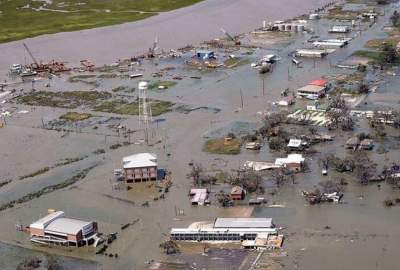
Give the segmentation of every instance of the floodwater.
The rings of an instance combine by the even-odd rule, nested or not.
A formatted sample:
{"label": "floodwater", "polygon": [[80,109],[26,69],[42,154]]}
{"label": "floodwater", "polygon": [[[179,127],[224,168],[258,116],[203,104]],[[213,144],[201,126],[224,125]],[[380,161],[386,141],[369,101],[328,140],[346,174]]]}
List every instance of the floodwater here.
{"label": "floodwater", "polygon": [[33,252],[25,248],[0,243],[0,269],[5,270],[13,270],[17,269],[18,263],[26,259],[36,258],[42,261],[41,266],[46,265],[49,257],[53,258],[57,264],[59,268],[55,269],[72,270],[78,269],[85,270],[94,270],[99,269],[99,264],[85,260],[81,260],[67,257],[58,256],[54,257],[47,253],[37,252]]}
{"label": "floodwater", "polygon": [[160,48],[166,49],[183,47],[188,44],[194,44],[224,35],[220,32],[221,27],[234,34],[246,32],[262,26],[262,20],[272,21],[285,19],[309,12],[330,1],[326,0],[245,0],[207,0],[198,4],[174,11],[163,13],[145,20],[107,27],[71,32],[48,35],[8,43],[0,44],[0,78],[7,73],[12,63],[19,63],[23,64],[30,61],[29,57],[25,52],[22,45],[23,41],[27,44],[36,58],[45,61],[53,60],[64,61],[77,66],[82,59],[90,59],[98,66],[146,52],[152,45],[157,35]]}
{"label": "floodwater", "polygon": [[[183,67],[179,60],[153,60],[159,64],[156,69],[152,63],[145,63],[144,79],[151,79],[151,71],[173,65],[177,68],[169,76],[186,74],[201,76],[200,80],[185,78],[175,86],[164,91],[149,91],[149,97],[191,106],[205,106],[221,109],[219,113],[200,109],[189,113],[171,112],[159,117],[166,119],[156,129],[164,141],[151,147],[133,144],[110,151],[109,146],[126,140],[117,136],[105,136],[101,131],[71,132],[65,137],[59,131],[41,129],[42,117],[49,121],[65,113],[67,109],[30,107],[8,103],[3,105],[16,111],[28,109],[28,114],[13,113],[6,128],[1,129],[0,179],[13,178],[13,182],[0,189],[1,197],[36,191],[40,186],[61,181],[69,174],[73,175],[76,171],[98,164],[85,178],[69,188],[50,193],[40,198],[1,212],[0,227],[0,241],[54,254],[98,261],[106,269],[147,269],[146,261],[175,259],[163,254],[159,246],[172,227],[184,227],[195,221],[210,221],[219,216],[245,216],[252,210],[234,208],[222,209],[214,205],[207,207],[191,207],[187,193],[192,181],[186,176],[189,171],[188,163],[193,161],[202,163],[205,168],[218,167],[225,170],[236,169],[247,160],[263,160],[270,161],[285,154],[270,152],[266,146],[259,152],[243,151],[239,156],[224,156],[212,155],[202,152],[202,145],[205,140],[204,135],[232,126],[233,122],[241,123],[246,122],[257,123],[260,118],[257,112],[276,110],[271,104],[280,98],[280,92],[287,87],[294,89],[322,76],[331,76],[348,71],[336,69],[333,65],[344,60],[367,40],[381,32],[385,21],[381,17],[374,26],[351,42],[349,46],[330,55],[324,60],[303,60],[303,69],[292,66],[288,54],[298,47],[304,46],[309,35],[297,35],[295,40],[287,46],[274,46],[257,50],[248,58],[253,61],[268,53],[276,53],[283,59],[277,63],[273,73],[261,75],[247,65],[232,69],[203,72]],[[287,237],[284,246],[289,255],[281,259],[287,269],[324,269],[328,270],[345,269],[397,269],[399,248],[400,230],[397,225],[400,221],[399,207],[385,208],[382,203],[386,198],[398,198],[400,192],[383,183],[380,189],[376,185],[360,186],[347,175],[341,175],[331,172],[325,177],[321,176],[317,160],[321,154],[333,153],[343,156],[347,154],[343,147],[345,140],[353,134],[346,132],[334,132],[335,141],[318,145],[315,149],[321,153],[306,157],[312,172],[296,175],[296,184],[289,183],[281,188],[275,195],[265,194],[270,204],[281,204],[281,208],[261,207],[254,208],[254,216],[273,217],[277,225],[287,228],[283,231]],[[45,214],[48,208],[62,210],[71,217],[98,221],[100,231],[106,233],[118,232],[118,239],[110,245],[108,252],[120,254],[118,259],[95,254],[92,248],[69,249],[49,248],[32,245],[28,240],[28,235],[15,230],[15,223],[27,225]],[[158,156],[160,165],[171,171],[174,183],[164,200],[153,201],[159,193],[157,188],[138,184],[130,191],[114,189],[112,170],[121,167],[121,157],[138,152],[155,152]],[[300,190],[312,188],[321,181],[345,177],[349,183],[345,191],[344,203],[339,205],[329,204],[308,206],[300,195]],[[86,156],[90,157],[76,163],[54,169],[43,175],[18,181],[18,176],[28,174],[46,166],[52,166],[60,159]],[[67,83],[66,76],[52,80],[50,90],[70,90],[87,89],[88,85]],[[397,96],[400,92],[396,86],[399,77],[395,77],[366,99],[372,103],[377,96],[387,92]],[[399,151],[391,151],[382,155],[374,151],[367,154],[380,166],[399,159]],[[136,87],[137,80],[102,80],[97,90],[106,90],[121,85]],[[138,129],[138,119],[134,116],[124,116],[121,123],[134,130]],[[312,24],[318,34],[325,35],[330,23],[323,20]],[[20,258],[11,255],[1,259],[3,264],[10,268]],[[359,119],[356,132],[365,131],[366,121]],[[138,222],[122,231],[120,226],[137,219]],[[95,155],[91,152],[101,148],[106,149],[106,154]],[[37,89],[45,89],[45,79],[36,84]],[[240,90],[242,90],[244,107],[240,110]],[[265,79],[265,96],[262,95],[262,75]],[[133,134],[132,142],[140,138],[142,134]],[[222,187],[214,186],[211,193],[217,193]],[[217,265],[217,269],[221,269],[221,265],[204,262],[205,266]],[[300,100],[296,106],[302,107],[307,103]],[[112,114],[95,113],[100,116],[116,116]],[[203,261],[199,255],[195,255],[194,261]],[[149,207],[141,206],[148,200]],[[29,82],[21,87],[30,88]],[[238,269],[228,265],[226,269]],[[78,111],[89,111],[86,107]],[[17,249],[10,254],[18,254]],[[392,131],[395,136],[399,131]]]}

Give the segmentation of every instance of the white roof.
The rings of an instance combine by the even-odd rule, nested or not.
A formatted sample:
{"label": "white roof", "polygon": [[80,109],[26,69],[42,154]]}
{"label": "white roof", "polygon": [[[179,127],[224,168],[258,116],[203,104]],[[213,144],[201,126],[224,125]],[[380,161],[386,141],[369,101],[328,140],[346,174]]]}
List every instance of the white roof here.
{"label": "white roof", "polygon": [[300,49],[296,50],[296,53],[299,54],[317,54],[315,55],[325,54],[326,52],[325,50],[313,49]]}
{"label": "white roof", "polygon": [[149,153],[140,153],[129,156],[123,158],[123,168],[133,168],[152,167],[157,166],[157,157],[155,154]]}
{"label": "white roof", "polygon": [[332,30],[348,30],[349,28],[349,26],[340,25],[336,25],[332,27]]}
{"label": "white roof", "polygon": [[290,140],[287,146],[290,147],[300,147],[302,141],[299,139],[290,139]]}
{"label": "white roof", "polygon": [[301,163],[305,161],[305,160],[301,154],[289,154],[287,158],[277,158],[275,162],[276,165],[282,165],[290,163]]}
{"label": "white roof", "polygon": [[195,188],[190,190],[190,194],[194,197],[191,200],[192,204],[194,202],[200,203],[204,203],[206,199],[207,201],[208,195],[208,190],[206,189],[195,189]]}
{"label": "white roof", "polygon": [[322,86],[313,85],[309,84],[310,85],[307,85],[298,89],[297,91],[302,92],[319,93],[324,91],[326,87]]}
{"label": "white roof", "polygon": [[252,169],[255,171],[259,171],[273,169],[281,167],[274,164],[276,163],[271,162],[253,161],[247,161],[244,163],[244,167]]}
{"label": "white roof", "polygon": [[62,218],[58,218],[52,222],[46,227],[46,231],[50,231],[55,232],[67,234],[76,234],[81,230],[83,230],[83,228],[92,224],[92,222],[77,220],[78,219]]}
{"label": "white roof", "polygon": [[30,223],[30,228],[40,229],[42,230],[46,228],[51,222],[59,218],[64,217],[65,213],[62,211],[58,211],[51,213],[44,217],[31,224]]}
{"label": "white roof", "polygon": [[214,223],[214,228],[242,228],[240,229],[247,228],[271,228],[273,227],[272,218],[217,218]]}
{"label": "white roof", "polygon": [[258,233],[256,234],[265,233],[269,233],[273,234],[277,232],[277,228],[206,228],[208,227],[202,228],[193,228],[187,227],[189,228],[172,228],[170,231],[171,234],[185,234],[206,233],[237,233],[241,234],[250,233]]}

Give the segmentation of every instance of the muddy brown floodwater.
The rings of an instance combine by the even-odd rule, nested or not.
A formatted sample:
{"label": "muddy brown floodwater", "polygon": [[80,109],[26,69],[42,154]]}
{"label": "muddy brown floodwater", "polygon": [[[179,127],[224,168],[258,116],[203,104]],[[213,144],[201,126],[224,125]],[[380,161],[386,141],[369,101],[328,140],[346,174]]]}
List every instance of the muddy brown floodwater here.
{"label": "muddy brown floodwater", "polygon": [[[385,208],[382,203],[384,199],[400,197],[399,192],[383,182],[380,189],[376,185],[360,186],[347,175],[343,176],[330,171],[328,176],[321,176],[318,159],[321,154],[332,153],[342,156],[346,155],[343,145],[352,132],[332,132],[336,137],[334,141],[316,146],[317,154],[306,157],[311,172],[296,175],[296,184],[287,183],[273,196],[267,193],[268,204],[283,205],[278,208],[265,206],[252,209],[247,207],[223,209],[213,205],[206,207],[191,207],[187,194],[192,182],[187,177],[190,161],[200,162],[206,167],[222,167],[226,170],[236,169],[247,160],[272,160],[283,155],[270,151],[266,145],[260,152],[243,151],[237,156],[210,155],[202,151],[204,135],[229,125],[236,121],[258,123],[260,119],[258,112],[276,110],[272,103],[280,98],[281,91],[286,88],[296,89],[321,76],[332,76],[348,72],[333,66],[345,60],[367,40],[380,34],[388,18],[388,14],[361,34],[351,33],[354,38],[349,46],[330,55],[324,60],[304,60],[302,68],[293,67],[288,53],[305,44],[310,34],[296,34],[290,43],[274,44],[255,50],[247,59],[253,61],[268,53],[277,53],[281,58],[273,72],[265,75],[265,96],[262,95],[262,76],[248,65],[206,72],[187,68],[181,59],[164,59],[145,61],[142,67],[145,79],[154,80],[150,73],[171,66],[176,67],[166,78],[172,80],[173,75],[187,75],[174,86],[164,91],[148,91],[149,98],[165,100],[190,107],[201,106],[221,109],[217,113],[213,110],[196,110],[186,114],[174,111],[161,115],[156,132],[164,141],[151,147],[133,143],[111,151],[110,146],[127,141],[105,124],[96,124],[97,128],[71,126],[69,132],[44,129],[43,124],[56,119],[70,110],[60,108],[28,106],[9,102],[1,105],[12,114],[7,118],[7,126],[0,129],[0,179],[14,179],[11,183],[0,188],[0,202],[15,199],[29,192],[35,192],[48,185],[60,183],[84,169],[94,166],[84,179],[67,188],[61,189],[0,212],[0,241],[38,251],[94,261],[102,265],[99,269],[147,269],[146,261],[186,259],[210,269],[222,269],[220,258],[237,265],[246,255],[244,251],[233,252],[225,250],[212,251],[209,262],[206,257],[198,254],[164,255],[159,247],[171,228],[187,226],[194,221],[210,221],[219,216],[242,216],[273,217],[276,224],[283,227],[286,238],[284,248],[288,255],[277,260],[288,269],[336,270],[341,269],[363,270],[368,269],[390,270],[398,268],[400,207]],[[27,225],[45,214],[49,208],[65,211],[68,216],[88,220],[97,220],[102,233],[118,232],[118,239],[110,245],[108,252],[120,254],[117,259],[95,254],[93,248],[67,249],[42,247],[31,244],[28,235],[15,230],[15,224]],[[155,152],[158,156],[159,164],[172,172],[173,185],[162,200],[152,200],[160,193],[157,187],[137,183],[130,191],[114,189],[113,170],[121,167],[122,157],[139,152]],[[335,179],[346,177],[349,183],[345,188],[344,203],[308,206],[300,195],[300,190],[309,190],[322,180]],[[68,75],[50,79],[44,78],[34,83],[37,90],[65,91],[94,89],[108,92],[118,86],[137,87],[138,80],[114,78],[98,80],[99,86],[68,82]],[[399,99],[399,77],[395,76],[368,96],[360,109],[372,109],[376,101],[381,106],[399,106],[393,99]],[[269,13],[268,4],[279,7],[283,14],[315,8],[320,1],[296,1],[291,1],[264,1],[254,16],[256,24]],[[171,13],[180,14],[183,21],[188,20],[184,12],[206,11],[215,15],[220,4],[225,2],[227,10],[241,7],[247,12],[252,8],[257,9],[256,1],[207,1],[199,5]],[[73,33],[65,33],[33,39],[39,42],[54,40],[58,42],[85,33],[89,35],[113,29],[123,29],[129,25],[151,26],[151,22],[159,20],[155,17],[142,22]],[[95,112],[84,106],[75,109],[80,112],[89,112],[99,117],[119,117],[118,122],[133,130],[139,129],[138,117],[134,116]],[[400,158],[397,143],[386,146],[393,151],[381,154],[374,150],[367,154],[381,167]],[[1,245],[0,250],[7,250],[8,256],[0,256],[1,262],[5,269],[11,269],[21,257],[17,254],[27,252]],[[324,19],[317,22],[309,22],[317,34],[326,37],[330,22]],[[47,166],[52,167],[48,172],[18,181],[20,176],[29,174]],[[104,60],[125,56],[122,49],[106,53]],[[368,126],[365,119],[358,119],[356,133],[367,131]],[[61,159],[86,157],[76,162],[62,166],[55,166]],[[221,17],[206,22],[213,26],[208,29],[212,34]],[[141,132],[132,133],[131,142],[144,138]],[[245,27],[252,27],[252,16],[243,17]],[[64,54],[72,58],[80,54],[78,48]],[[122,231],[120,225],[138,220],[135,224]],[[395,142],[400,131],[388,129]],[[30,90],[31,83],[23,83],[16,88]],[[243,94],[243,109],[239,109],[241,89]],[[221,186],[212,186],[212,194],[219,192]],[[296,106],[303,107],[308,103],[300,99]],[[224,269],[241,269],[230,263]],[[189,37],[196,41],[197,36],[191,31]],[[104,149],[106,153],[94,154],[97,149]],[[81,268],[98,266],[84,263]],[[250,260],[242,263],[246,270]],[[223,18],[234,21],[227,13]],[[200,76],[202,79],[193,79],[188,76]],[[387,92],[393,98],[383,98]],[[148,200],[149,207],[141,206]],[[175,215],[181,209],[184,215]],[[319,131],[328,132],[320,126]],[[388,5],[386,15],[391,10]],[[72,261],[73,266],[80,261]],[[252,253],[250,259],[256,256]]]}
{"label": "muddy brown floodwater", "polygon": [[90,59],[97,65],[108,64],[119,59],[129,58],[137,54],[147,51],[152,45],[157,35],[159,42],[159,47],[165,49],[182,47],[188,44],[196,44],[200,42],[221,36],[221,26],[233,34],[246,32],[262,26],[262,20],[272,21],[285,19],[306,13],[330,1],[326,0],[282,0],[278,1],[272,0],[207,0],[198,4],[181,9],[163,13],[141,21],[112,26],[79,31],[46,35],[8,43],[0,44],[0,78],[7,73],[12,63],[19,63],[24,64],[27,56],[21,43],[25,42],[30,48],[36,58],[44,61],[55,60],[68,62],[72,65],[78,65],[81,59]]}

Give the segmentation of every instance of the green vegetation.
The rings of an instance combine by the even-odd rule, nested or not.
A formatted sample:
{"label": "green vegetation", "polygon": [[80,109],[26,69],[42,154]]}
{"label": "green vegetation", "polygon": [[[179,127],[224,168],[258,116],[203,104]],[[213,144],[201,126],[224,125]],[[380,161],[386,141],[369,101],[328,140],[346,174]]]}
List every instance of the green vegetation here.
{"label": "green vegetation", "polygon": [[34,172],[30,174],[19,177],[19,180],[22,180],[28,178],[34,177],[45,173],[49,171],[50,169],[49,167],[45,167],[41,169],[38,169],[40,170]]}
{"label": "green vegetation", "polygon": [[117,24],[143,19],[161,12],[179,8],[193,4],[202,0],[117,0],[110,1],[88,0],[77,1],[75,0],[52,0],[50,4],[46,4],[46,1],[20,0],[5,0],[0,2],[0,42],[5,42],[27,38],[45,34],[85,29]]}
{"label": "green vegetation", "polygon": [[67,120],[67,121],[76,122],[88,119],[92,117],[92,115],[88,113],[87,113],[69,112],[65,114],[61,116],[60,115],[60,119]]}
{"label": "green vegetation", "polygon": [[373,39],[368,41],[365,46],[367,48],[378,49],[382,49],[382,48],[385,44],[389,44],[391,46],[396,46],[400,41],[400,37],[396,36],[398,37],[391,37],[384,39]]}
{"label": "green vegetation", "polygon": [[104,154],[106,151],[103,149],[98,149],[94,151],[93,150],[93,154],[99,155],[100,154]]}
{"label": "green vegetation", "polygon": [[88,74],[86,75],[80,75],[72,76],[68,78],[68,81],[73,83],[74,82],[88,82],[85,80],[96,78],[96,75]]}
{"label": "green vegetation", "polygon": [[207,141],[206,142],[203,148],[203,152],[208,152],[214,154],[236,155],[240,153],[241,147],[241,140],[235,138],[228,140],[224,138],[218,138],[216,139],[211,139]]}
{"label": "green vegetation", "polygon": [[86,156],[82,157],[72,158],[66,158],[62,160],[57,163],[56,163],[54,167],[58,167],[67,165],[73,163],[80,161],[88,157]]}
{"label": "green vegetation", "polygon": [[104,73],[106,74],[101,74],[97,76],[97,78],[104,79],[108,79],[117,78],[118,76],[117,74],[113,73],[109,74],[111,73]]}
{"label": "green vegetation", "polygon": [[95,86],[95,87],[99,86],[99,84],[97,80],[97,76],[92,74],[83,74],[85,75],[80,75],[72,76],[68,78],[68,81],[72,83],[82,83],[87,84],[91,86]]}
{"label": "green vegetation", "polygon": [[374,62],[379,62],[381,59],[381,52],[376,51],[358,50],[353,53],[353,56],[362,57],[367,58]]}
{"label": "green vegetation", "polygon": [[[135,115],[139,115],[139,102],[133,102],[129,103],[123,100],[114,100],[112,101],[107,101],[95,107],[94,110],[97,111],[112,113],[120,114]],[[164,113],[169,112],[174,104],[170,102],[166,101],[154,100],[149,100],[149,104],[150,104],[153,116],[158,116]]]}
{"label": "green vegetation", "polygon": [[62,189],[74,184],[78,181],[84,179],[89,172],[91,170],[96,166],[92,166],[79,172],[70,178],[58,184],[52,185],[45,187],[38,191],[29,193],[20,198],[16,200],[13,200],[0,206],[0,211],[6,210],[6,209],[14,207],[15,205],[24,203],[30,201],[35,198],[38,198],[42,196],[57,190]]}
{"label": "green vegetation", "polygon": [[32,92],[21,97],[17,97],[16,101],[25,105],[38,106],[58,107],[61,108],[73,109],[83,105],[88,106],[94,106],[99,100],[103,100],[111,97],[111,94],[106,92],[90,91],[68,91],[62,92],[40,91],[35,91],[37,92]]}
{"label": "green vegetation", "polygon": [[[129,90],[128,89],[128,87],[124,86],[119,86],[114,88],[111,90],[111,91],[115,93],[125,91]],[[131,90],[134,91],[134,88]]]}
{"label": "green vegetation", "polygon": [[356,51],[353,55],[361,57],[363,57],[373,60],[370,62],[376,63],[382,65],[397,65],[400,63],[400,59],[398,53],[395,48],[396,47],[389,45],[391,44],[384,44],[381,49],[380,51],[368,51],[362,50]]}
{"label": "green vegetation", "polygon": [[112,151],[113,150],[117,149],[123,146],[122,144],[118,143],[114,144],[109,147]]}
{"label": "green vegetation", "polygon": [[343,8],[342,6],[338,6],[329,10],[327,17],[328,19],[341,20],[353,20],[357,19],[357,16],[360,15],[360,12],[343,10]]}
{"label": "green vegetation", "polygon": [[10,183],[11,181],[12,183],[12,179],[8,179],[4,181],[0,181],[0,188]]}
{"label": "green vegetation", "polygon": [[231,68],[248,64],[250,63],[250,60],[248,59],[233,58],[229,58],[224,61],[224,66],[228,68]]}
{"label": "green vegetation", "polygon": [[170,88],[176,85],[178,83],[174,81],[156,81],[151,83],[150,83],[148,87],[149,89],[154,90],[159,89],[159,87],[164,88]]}

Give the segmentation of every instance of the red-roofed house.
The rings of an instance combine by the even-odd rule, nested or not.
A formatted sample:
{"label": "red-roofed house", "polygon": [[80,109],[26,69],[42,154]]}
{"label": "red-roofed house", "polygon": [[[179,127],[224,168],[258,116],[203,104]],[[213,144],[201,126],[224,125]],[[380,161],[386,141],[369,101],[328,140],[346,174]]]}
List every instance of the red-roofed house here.
{"label": "red-roofed house", "polygon": [[324,87],[327,87],[328,83],[328,81],[324,79],[316,79],[318,80],[314,80],[308,84],[318,86]]}

